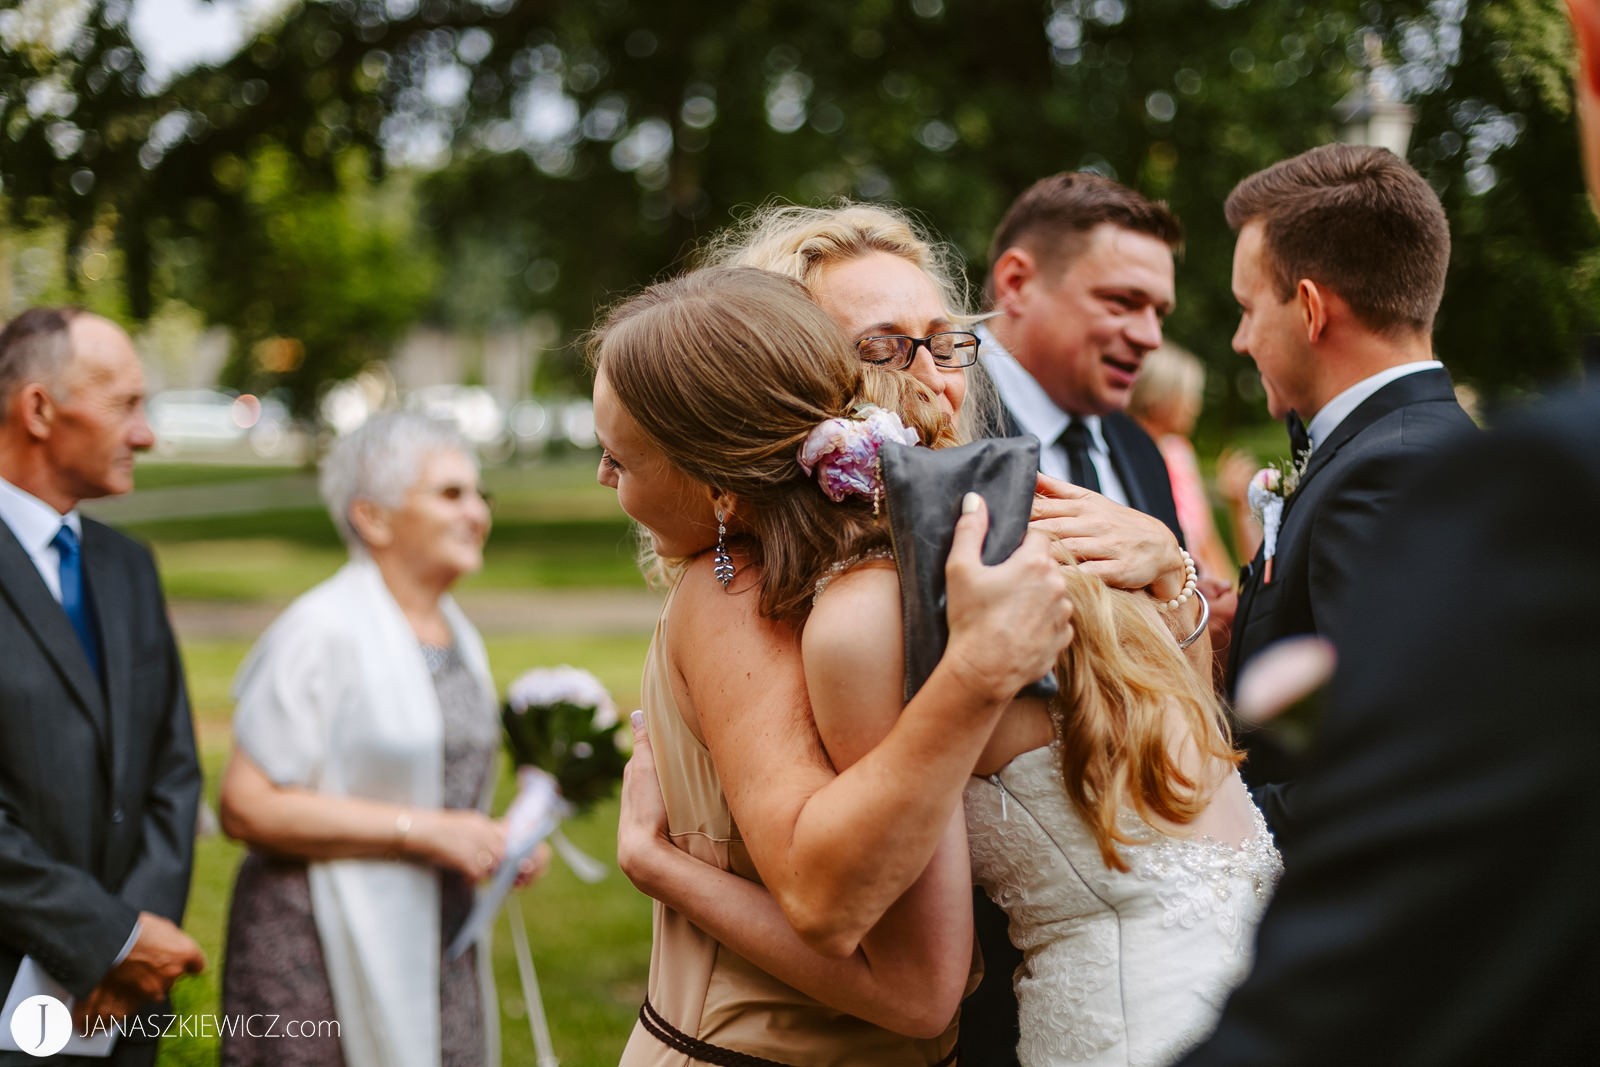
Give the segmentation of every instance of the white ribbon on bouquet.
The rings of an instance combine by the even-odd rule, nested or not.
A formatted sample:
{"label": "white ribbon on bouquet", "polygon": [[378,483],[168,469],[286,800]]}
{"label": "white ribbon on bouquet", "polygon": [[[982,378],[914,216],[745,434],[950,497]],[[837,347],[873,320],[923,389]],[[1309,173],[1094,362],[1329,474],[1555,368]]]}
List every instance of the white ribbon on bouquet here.
{"label": "white ribbon on bouquet", "polygon": [[[543,770],[529,766],[518,767],[519,791],[505,814],[508,838],[506,855],[488,886],[479,890],[473,908],[447,950],[447,959],[455,960],[483,935],[501,906],[509,896],[523,861],[529,858],[541,842],[547,840],[580,880],[591,884],[603,879],[608,868],[573,845],[559,829],[560,823],[572,813],[572,807],[559,793],[555,778]],[[556,1063],[520,907],[513,897],[509,915],[526,1008],[540,1067],[555,1067]]]}

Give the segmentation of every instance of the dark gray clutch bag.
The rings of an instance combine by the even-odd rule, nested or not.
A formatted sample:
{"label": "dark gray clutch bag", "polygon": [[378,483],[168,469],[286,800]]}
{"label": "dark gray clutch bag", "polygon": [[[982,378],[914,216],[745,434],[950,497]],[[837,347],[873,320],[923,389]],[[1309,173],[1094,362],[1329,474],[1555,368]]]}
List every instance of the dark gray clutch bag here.
{"label": "dark gray clutch bag", "polygon": [[[880,458],[902,600],[906,700],[910,699],[927,679],[942,656],[948,641],[945,566],[964,494],[974,490],[984,497],[991,519],[980,557],[987,566],[1003,562],[1019,547],[1026,532],[1036,483],[1040,445],[1035,437],[985,439],[960,447],[942,449],[886,444],[881,447]],[[1053,672],[1026,687],[1020,695],[1048,697],[1059,689]]]}

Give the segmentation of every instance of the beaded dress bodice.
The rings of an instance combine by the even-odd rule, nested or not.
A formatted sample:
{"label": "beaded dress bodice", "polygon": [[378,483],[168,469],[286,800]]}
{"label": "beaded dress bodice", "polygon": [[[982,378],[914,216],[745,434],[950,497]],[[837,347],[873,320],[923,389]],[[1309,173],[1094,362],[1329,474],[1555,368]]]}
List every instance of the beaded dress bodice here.
{"label": "beaded dress bodice", "polygon": [[1067,797],[1055,753],[1048,746],[1021,754],[995,775],[971,779],[966,790],[966,811],[974,877],[1008,916],[1011,939],[1025,955],[1016,977],[1022,1038],[1017,1052],[1024,1067],[1067,1064],[1134,1066],[1171,1063],[1211,1031],[1229,992],[1248,970],[1255,928],[1283,866],[1259,811],[1254,812],[1255,836],[1238,848],[1207,839],[1186,839],[1160,834],[1127,812],[1121,827],[1142,842],[1119,847],[1131,870],[1119,872],[1105,865],[1092,834]]}

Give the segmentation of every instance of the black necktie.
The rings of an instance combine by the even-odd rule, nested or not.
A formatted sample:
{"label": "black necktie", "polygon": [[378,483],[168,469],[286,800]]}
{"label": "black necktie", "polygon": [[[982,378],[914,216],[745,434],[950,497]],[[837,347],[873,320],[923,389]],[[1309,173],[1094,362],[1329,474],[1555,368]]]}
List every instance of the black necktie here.
{"label": "black necktie", "polygon": [[1299,462],[1303,455],[1309,452],[1311,447],[1311,442],[1305,426],[1297,412],[1291,410],[1286,417],[1285,422],[1291,446],[1292,456],[1295,462]]}
{"label": "black necktie", "polygon": [[62,606],[80,640],[92,668],[98,674],[100,669],[98,641],[89,615],[89,599],[84,585],[79,540],[71,527],[63,523],[51,543],[58,551],[61,598]]}
{"label": "black necktie", "polygon": [[1072,483],[1098,493],[1101,487],[1097,472],[1090,455],[1092,437],[1088,427],[1081,421],[1074,419],[1066,428],[1058,439],[1067,452]]}

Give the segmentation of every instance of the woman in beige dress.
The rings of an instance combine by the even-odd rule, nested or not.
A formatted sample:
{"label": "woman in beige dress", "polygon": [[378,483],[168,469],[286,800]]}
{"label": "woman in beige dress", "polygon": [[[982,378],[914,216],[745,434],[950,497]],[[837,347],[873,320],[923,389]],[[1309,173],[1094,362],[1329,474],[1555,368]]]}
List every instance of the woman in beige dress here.
{"label": "woman in beige dress", "polygon": [[700,860],[744,876],[714,902],[657,908],[649,995],[624,1063],[767,1062],[798,1064],[934,1064],[950,1060],[955,1012],[971,971],[970,883],[959,799],[973,761],[1012,693],[1043,671],[1070,636],[1070,606],[1043,539],[1034,536],[1000,568],[977,563],[983,509],[963,519],[950,572],[951,645],[931,680],[908,705],[899,692],[899,626],[847,650],[873,659],[864,675],[816,629],[802,631],[817,581],[838,563],[885,569],[886,528],[866,497],[831,500],[801,466],[799,448],[829,418],[853,422],[866,401],[905,411],[924,440],[945,439],[950,419],[910,378],[870,368],[798,285],[762,271],[704,271],[651,289],[611,314],[597,335],[596,423],[604,449],[600,478],[648,532],[659,557],[682,561],[647,664],[643,690],[674,842]]}

